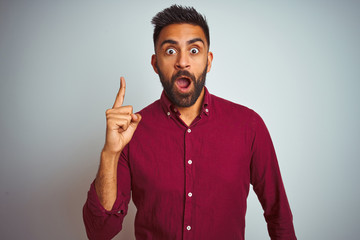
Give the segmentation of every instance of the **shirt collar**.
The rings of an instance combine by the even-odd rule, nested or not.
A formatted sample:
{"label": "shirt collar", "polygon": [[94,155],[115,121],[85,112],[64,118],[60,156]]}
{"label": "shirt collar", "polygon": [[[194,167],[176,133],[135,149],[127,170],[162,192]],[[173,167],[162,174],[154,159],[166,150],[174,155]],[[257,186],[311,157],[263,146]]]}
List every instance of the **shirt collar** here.
{"label": "shirt collar", "polygon": [[[170,101],[166,94],[164,90],[163,91],[160,98],[160,102],[164,111],[164,113],[168,116],[170,116],[175,113],[176,115],[180,115],[173,103]],[[208,91],[206,87],[204,87],[204,98],[202,107],[200,111],[200,116],[204,114],[207,116],[209,115],[211,106],[210,105],[211,95]]]}

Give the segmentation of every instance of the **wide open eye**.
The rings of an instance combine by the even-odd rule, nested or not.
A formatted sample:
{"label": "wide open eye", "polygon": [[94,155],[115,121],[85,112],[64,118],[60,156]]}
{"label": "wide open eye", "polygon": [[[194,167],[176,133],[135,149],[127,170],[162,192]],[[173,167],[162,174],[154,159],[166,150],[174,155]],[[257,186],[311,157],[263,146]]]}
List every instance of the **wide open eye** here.
{"label": "wide open eye", "polygon": [[197,48],[191,48],[190,52],[193,54],[195,54],[199,53],[199,49]]}
{"label": "wide open eye", "polygon": [[176,50],[172,48],[170,48],[166,50],[166,54],[171,55],[175,54],[176,52]]}

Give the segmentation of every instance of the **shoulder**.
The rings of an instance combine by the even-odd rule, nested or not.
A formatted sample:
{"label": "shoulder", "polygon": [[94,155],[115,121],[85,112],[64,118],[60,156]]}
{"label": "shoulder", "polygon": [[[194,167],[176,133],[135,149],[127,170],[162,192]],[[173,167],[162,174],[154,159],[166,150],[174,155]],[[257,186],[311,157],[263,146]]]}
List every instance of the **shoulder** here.
{"label": "shoulder", "polygon": [[264,123],[261,117],[257,112],[250,108],[245,106],[214,95],[211,95],[211,103],[215,112],[215,114],[225,115],[229,116],[229,118],[236,120],[234,121],[239,121],[246,125],[252,129],[256,129],[259,125],[264,125]]}
{"label": "shoulder", "polygon": [[166,121],[168,117],[164,109],[164,107],[160,100],[156,100],[156,101],[147,106],[138,112],[141,116],[142,118],[140,123],[137,128],[136,132],[143,131],[149,131],[154,130],[159,127],[162,123],[166,122]]}
{"label": "shoulder", "polygon": [[142,117],[141,123],[139,126],[149,125],[153,125],[155,121],[156,122],[161,121],[163,116],[165,115],[164,112],[163,107],[160,101],[161,100],[156,100],[156,101],[143,108],[143,109],[138,112]]}
{"label": "shoulder", "polygon": [[157,112],[161,111],[162,107],[161,108],[160,100],[156,100],[156,101],[147,106],[138,112],[141,116],[150,116],[154,114],[155,113],[159,113]]}
{"label": "shoulder", "polygon": [[245,117],[254,117],[259,116],[255,111],[245,106],[214,95],[211,95],[211,103],[214,107],[214,110],[218,112],[226,112],[229,114],[234,115],[241,115]]}

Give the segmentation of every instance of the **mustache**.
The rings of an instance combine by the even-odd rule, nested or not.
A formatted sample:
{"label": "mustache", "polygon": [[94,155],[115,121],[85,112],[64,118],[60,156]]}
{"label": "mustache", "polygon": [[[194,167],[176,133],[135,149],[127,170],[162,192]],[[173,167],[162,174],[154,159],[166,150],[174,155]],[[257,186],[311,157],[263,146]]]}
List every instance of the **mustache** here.
{"label": "mustache", "polygon": [[186,70],[180,70],[172,76],[171,80],[173,83],[177,80],[176,79],[182,76],[184,76],[189,77],[194,83],[196,80],[195,76],[188,71]]}

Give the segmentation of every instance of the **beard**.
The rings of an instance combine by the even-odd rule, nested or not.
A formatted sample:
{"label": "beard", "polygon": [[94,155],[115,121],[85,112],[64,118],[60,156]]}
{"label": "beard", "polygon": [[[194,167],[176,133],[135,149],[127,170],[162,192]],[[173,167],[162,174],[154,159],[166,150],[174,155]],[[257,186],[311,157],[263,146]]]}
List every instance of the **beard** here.
{"label": "beard", "polygon": [[[187,70],[180,70],[173,75],[171,79],[167,79],[163,74],[158,66],[157,67],[160,80],[165,92],[167,96],[173,104],[179,107],[190,107],[196,102],[200,95],[205,84],[207,71],[207,63],[201,75],[197,78]],[[176,79],[181,76],[185,76],[190,78],[194,85],[194,89],[188,93],[182,93],[176,90],[176,85],[175,87]]]}

